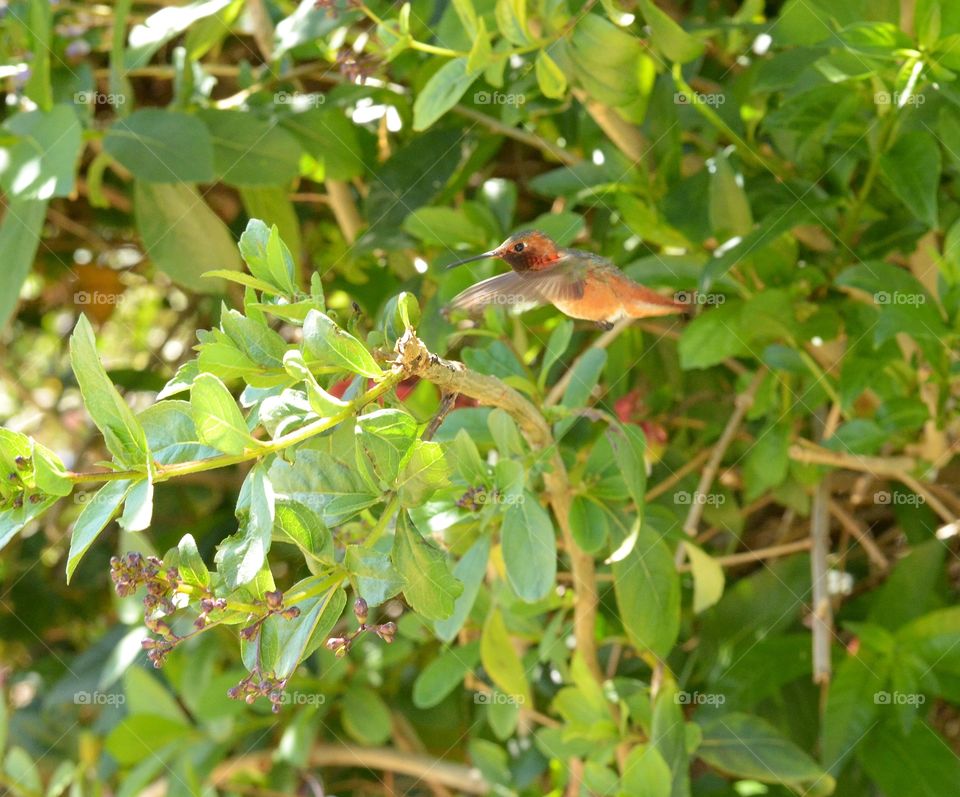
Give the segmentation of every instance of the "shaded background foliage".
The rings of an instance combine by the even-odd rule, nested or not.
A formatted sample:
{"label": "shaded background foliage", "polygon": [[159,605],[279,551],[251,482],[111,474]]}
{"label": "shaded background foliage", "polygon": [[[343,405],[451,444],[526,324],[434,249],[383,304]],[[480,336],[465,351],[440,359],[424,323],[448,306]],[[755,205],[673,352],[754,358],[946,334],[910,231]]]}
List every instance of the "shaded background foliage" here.
{"label": "shaded background foliage", "polygon": [[[959,780],[960,614],[956,609],[958,240],[960,9],[936,0],[703,3],[426,0],[407,4],[262,0],[93,4],[16,0],[3,4],[0,43],[7,100],[0,134],[2,386],[3,427],[41,442],[25,472],[16,462],[26,438],[4,432],[2,464],[18,478],[2,486],[3,786],[15,794],[156,793],[403,793],[740,794],[947,795]],[[497,307],[473,326],[442,316],[444,302],[494,265],[441,275],[439,267],[530,226],[611,258],[644,284],[697,297],[693,320],[623,325],[604,335],[545,308],[518,315]],[[570,482],[569,504],[548,500],[551,469],[507,413],[460,400],[430,441],[421,437],[441,398],[432,380],[396,370],[387,396],[332,432],[236,467],[200,468],[127,499],[120,522],[98,535],[127,494],[100,512],[93,485],[55,466],[89,474],[111,455],[146,485],[145,448],[162,466],[255,450],[247,427],[270,442],[343,411],[389,369],[395,340],[411,325],[430,349],[518,389],[548,422]],[[142,595],[117,597],[109,587],[110,556],[133,550],[163,555],[195,593],[178,621],[193,622],[202,589],[261,613],[276,586],[302,614],[238,645],[243,608],[177,648],[155,674],[142,651]],[[325,587],[321,624],[284,663],[292,673],[279,715],[226,694],[258,668],[249,651],[313,616],[301,583]],[[366,633],[341,657],[319,643],[354,633],[356,593],[368,599],[376,623],[397,623],[393,644]],[[573,608],[590,602],[574,565],[578,548],[597,572],[599,609],[584,638]],[[113,444],[97,434],[126,404],[138,414]],[[267,561],[250,553],[254,529],[275,540]],[[116,405],[95,351],[124,397]]]}

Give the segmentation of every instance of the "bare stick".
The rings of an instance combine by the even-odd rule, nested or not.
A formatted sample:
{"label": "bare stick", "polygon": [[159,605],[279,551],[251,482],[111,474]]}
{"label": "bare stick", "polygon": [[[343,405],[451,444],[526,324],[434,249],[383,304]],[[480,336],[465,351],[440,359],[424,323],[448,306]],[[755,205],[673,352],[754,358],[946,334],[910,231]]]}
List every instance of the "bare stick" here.
{"label": "bare stick", "polygon": [[[488,794],[491,788],[477,769],[433,758],[429,756],[382,747],[366,747],[350,744],[317,744],[310,750],[309,767],[359,767],[402,774],[439,784],[464,793],[481,795]],[[273,764],[271,751],[264,751],[245,755],[225,761],[214,769],[210,776],[211,783],[217,787],[226,787],[232,777],[244,774],[259,774],[269,770]]]}
{"label": "bare stick", "polygon": [[[745,391],[737,397],[734,409],[720,438],[714,448],[703,472],[683,527],[685,532],[692,537],[696,536],[699,524],[705,505],[699,497],[707,494],[715,478],[723,457],[732,442],[747,411],[753,403],[757,391],[766,373],[765,369],[759,369]],[[683,546],[679,546],[678,555],[682,557]]]}
{"label": "bare stick", "polygon": [[329,199],[329,203],[342,233],[348,244],[353,244],[363,226],[363,220],[358,211],[348,184],[340,180],[326,179],[325,185]]}
{"label": "bare stick", "polygon": [[889,562],[869,533],[868,529],[843,507],[840,503],[832,499],[828,503],[830,513],[835,517],[842,527],[856,539],[870,560],[882,570],[889,570]]}
{"label": "bare stick", "polygon": [[812,622],[813,642],[813,682],[823,685],[829,683],[831,674],[830,643],[832,632],[832,610],[829,597],[827,557],[829,552],[829,524],[830,474],[826,474],[815,489],[811,513],[810,539],[811,543],[811,567],[813,602]]}

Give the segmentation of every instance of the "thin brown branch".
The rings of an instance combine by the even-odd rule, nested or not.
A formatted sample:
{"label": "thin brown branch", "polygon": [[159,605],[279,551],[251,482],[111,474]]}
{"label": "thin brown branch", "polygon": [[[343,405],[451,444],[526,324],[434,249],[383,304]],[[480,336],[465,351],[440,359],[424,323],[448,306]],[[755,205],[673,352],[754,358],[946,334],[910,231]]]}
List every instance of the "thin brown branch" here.
{"label": "thin brown branch", "polygon": [[478,123],[484,126],[492,132],[512,139],[536,149],[554,158],[568,167],[582,160],[578,156],[540,136],[510,125],[506,124],[491,116],[462,105],[455,105],[452,110],[459,115]]}
{"label": "thin brown branch", "polygon": [[[753,403],[757,391],[766,373],[764,369],[759,369],[751,382],[744,392],[736,398],[734,411],[731,415],[721,436],[714,448],[703,472],[683,527],[685,532],[692,537],[696,536],[700,520],[706,504],[701,498],[707,494],[715,478],[723,457],[733,440],[746,413]],[[682,558],[684,549],[682,545],[678,549],[678,565]]]}
{"label": "thin brown branch", "polygon": [[[318,744],[311,749],[308,763],[309,767],[337,767],[364,768],[406,775],[437,784],[468,794],[488,794],[491,788],[477,769],[433,758],[429,756],[383,747],[366,747],[350,744]],[[273,765],[273,754],[270,750],[240,756],[223,762],[214,769],[210,776],[210,781],[216,788],[226,788],[232,778],[239,775],[260,774],[269,770]]]}
{"label": "thin brown branch", "polygon": [[898,478],[901,473],[916,468],[916,461],[909,457],[878,457],[849,454],[824,448],[808,440],[800,439],[788,449],[790,458],[802,463],[824,465],[868,473],[877,477]]}
{"label": "thin brown branch", "polygon": [[691,459],[675,471],[671,473],[671,475],[649,489],[645,495],[647,502],[652,501],[673,487],[678,483],[687,475],[701,466],[711,455],[711,448],[705,448],[700,451]]}
{"label": "thin brown branch", "polygon": [[327,179],[325,185],[329,199],[329,203],[342,233],[348,244],[354,243],[364,225],[364,221],[358,210],[348,183],[339,180]]}
{"label": "thin brown branch", "polygon": [[832,499],[828,503],[830,512],[847,532],[856,539],[870,560],[879,568],[884,571],[889,569],[889,561],[874,541],[867,528],[861,523],[838,502]]}
{"label": "thin brown branch", "polygon": [[813,602],[812,621],[813,643],[813,679],[815,683],[823,685],[829,683],[831,675],[830,643],[833,631],[833,621],[828,584],[829,525],[830,475],[828,472],[816,487],[813,498],[810,526],[812,598]]}
{"label": "thin brown branch", "polygon": [[635,164],[643,161],[648,148],[646,140],[637,127],[624,119],[616,110],[589,98],[587,94],[581,90],[574,89],[573,93],[577,100],[583,104],[589,114],[610,140],[619,149]]}

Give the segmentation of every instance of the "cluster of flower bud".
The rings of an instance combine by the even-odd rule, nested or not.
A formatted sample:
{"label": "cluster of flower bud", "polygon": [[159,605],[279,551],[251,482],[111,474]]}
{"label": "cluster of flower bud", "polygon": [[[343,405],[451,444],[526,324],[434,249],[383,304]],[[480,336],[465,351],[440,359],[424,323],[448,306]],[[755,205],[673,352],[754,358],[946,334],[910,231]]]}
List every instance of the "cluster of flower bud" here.
{"label": "cluster of flower bud", "polygon": [[367,602],[361,597],[357,597],[353,607],[354,614],[359,624],[358,630],[347,636],[329,637],[324,645],[339,658],[346,656],[349,652],[354,641],[366,631],[372,631],[388,644],[393,642],[398,628],[393,621],[377,625],[367,625],[369,614],[369,608]]}
{"label": "cluster of flower bud", "polygon": [[236,686],[228,690],[228,697],[235,700],[243,700],[249,704],[253,704],[258,697],[266,697],[271,701],[273,713],[279,713],[283,698],[283,694],[287,684],[287,679],[280,679],[266,675],[257,670],[244,679]]}
{"label": "cluster of flower bud", "polygon": [[39,491],[31,491],[21,475],[21,472],[31,471],[33,466],[32,458],[17,455],[14,460],[17,471],[12,471],[7,474],[6,483],[0,490],[0,508],[4,508],[8,502],[13,509],[18,510],[22,508],[25,502],[32,504],[36,504],[42,501],[47,496]]}

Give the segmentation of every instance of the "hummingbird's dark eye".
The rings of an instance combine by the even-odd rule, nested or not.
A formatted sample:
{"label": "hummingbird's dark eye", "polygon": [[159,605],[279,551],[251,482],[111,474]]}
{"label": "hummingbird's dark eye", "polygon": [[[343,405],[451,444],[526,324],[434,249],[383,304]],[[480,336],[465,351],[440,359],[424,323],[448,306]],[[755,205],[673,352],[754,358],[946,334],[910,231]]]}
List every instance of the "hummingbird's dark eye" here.
{"label": "hummingbird's dark eye", "polygon": [[520,253],[518,252],[522,252],[525,247],[524,243],[520,242],[520,243],[515,244],[513,248],[515,252]]}

